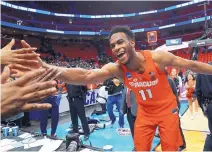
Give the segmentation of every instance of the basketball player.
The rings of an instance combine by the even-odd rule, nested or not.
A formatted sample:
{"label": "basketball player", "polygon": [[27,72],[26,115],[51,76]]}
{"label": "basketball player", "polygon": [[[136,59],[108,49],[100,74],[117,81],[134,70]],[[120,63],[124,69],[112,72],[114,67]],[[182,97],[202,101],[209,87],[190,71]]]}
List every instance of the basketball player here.
{"label": "basketball player", "polygon": [[[109,40],[113,55],[117,58],[117,62],[107,64],[100,69],[94,69],[88,70],[80,68],[69,68],[55,67],[61,74],[56,78],[64,82],[72,84],[84,84],[99,83],[111,77],[116,77],[135,93],[138,104],[138,110],[134,133],[134,144],[137,151],[150,151],[152,140],[154,136],[156,128],[158,125],[161,139],[162,151],[175,151],[183,144],[181,135],[180,137],[178,111],[176,99],[170,87],[164,70],[166,66],[173,66],[173,67],[189,69],[197,73],[212,74],[212,66],[204,63],[189,60],[178,57],[168,52],[162,51],[149,51],[135,52],[135,38],[133,32],[129,30],[129,28],[121,26],[117,26],[112,29],[109,36]],[[41,66],[48,68],[52,66],[40,61]]]}

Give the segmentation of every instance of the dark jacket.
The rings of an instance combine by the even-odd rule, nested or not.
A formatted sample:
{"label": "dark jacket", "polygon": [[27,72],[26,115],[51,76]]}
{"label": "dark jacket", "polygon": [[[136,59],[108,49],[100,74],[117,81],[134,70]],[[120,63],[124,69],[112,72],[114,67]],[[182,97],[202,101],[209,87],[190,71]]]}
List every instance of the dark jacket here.
{"label": "dark jacket", "polygon": [[173,93],[176,97],[177,103],[179,108],[180,108],[180,104],[178,96],[177,88],[175,83],[168,75],[168,81]]}
{"label": "dark jacket", "polygon": [[[197,74],[196,81],[196,85],[195,89],[197,97],[198,102],[201,108],[203,109],[203,107],[202,106],[205,98],[211,98],[212,100],[212,75],[201,74]],[[211,63],[208,64],[212,65],[212,61]]]}
{"label": "dark jacket", "polygon": [[67,91],[69,99],[70,98],[85,98],[87,91],[87,86],[77,85],[66,84]]}
{"label": "dark jacket", "polygon": [[210,75],[198,74],[196,78],[196,88],[195,86],[197,96],[200,95],[198,96],[203,96],[207,98],[212,98],[212,75]]}

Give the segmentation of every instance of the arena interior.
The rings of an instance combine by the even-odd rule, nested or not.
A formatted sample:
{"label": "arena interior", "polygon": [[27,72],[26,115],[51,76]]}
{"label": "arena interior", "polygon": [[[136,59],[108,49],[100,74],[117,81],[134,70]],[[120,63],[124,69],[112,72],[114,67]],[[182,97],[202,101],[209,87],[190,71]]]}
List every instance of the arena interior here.
{"label": "arena interior", "polygon": [[[12,49],[16,50],[22,47],[21,40],[25,40],[31,46],[37,48],[36,53],[39,53],[42,60],[51,65],[63,67],[79,67],[87,69],[94,69],[103,67],[106,64],[117,60],[112,54],[108,38],[111,28],[119,25],[129,27],[135,35],[135,47],[136,51],[150,50],[153,51],[168,51],[173,54],[182,58],[208,63],[212,61],[212,42],[211,38],[212,26],[212,5],[210,1],[202,0],[195,0],[193,1],[1,1],[1,49],[5,46],[13,39],[15,39],[15,44]],[[63,81],[58,81],[58,92],[56,99],[58,104],[57,111],[53,113],[53,108],[46,112],[48,116],[47,133],[44,134],[41,130],[41,120],[44,114],[39,110],[35,110],[27,112],[21,112],[22,115],[15,118],[1,120],[1,126],[19,126],[19,134],[15,137],[11,128],[8,137],[3,136],[3,132],[1,129],[1,149],[4,151],[116,151],[133,151],[134,145],[126,113],[124,116],[124,125],[120,126],[119,121],[120,117],[117,105],[112,107],[116,118],[115,122],[111,122],[108,112],[107,102],[97,102],[102,84],[87,84],[86,99],[83,100],[85,112],[86,122],[90,131],[89,136],[84,137],[83,130],[82,119],[78,118],[79,124],[79,136],[73,133],[73,125],[71,120],[69,102],[67,96],[67,90],[66,85]],[[181,108],[179,114],[181,125],[185,139],[186,145],[180,151],[203,151],[206,137],[210,133],[207,120],[194,97],[188,99],[186,87],[188,76],[191,72],[195,79],[196,74],[183,68],[175,68],[169,65],[166,72],[178,85],[181,84],[178,88],[178,96]],[[152,142],[151,151],[161,151],[161,143],[160,135],[157,130]],[[195,110],[195,115],[190,114],[189,106],[193,106],[193,110]],[[59,119],[54,121],[55,113],[58,113]],[[52,134],[52,126],[53,124],[57,132]],[[173,76],[173,70],[177,70],[175,76]],[[175,79],[179,76],[181,80]]]}

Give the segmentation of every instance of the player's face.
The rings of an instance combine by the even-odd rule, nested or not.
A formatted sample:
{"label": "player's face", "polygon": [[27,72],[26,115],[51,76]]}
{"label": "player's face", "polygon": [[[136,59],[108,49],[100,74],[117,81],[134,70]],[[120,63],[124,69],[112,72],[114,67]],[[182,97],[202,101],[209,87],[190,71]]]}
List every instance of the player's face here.
{"label": "player's face", "polygon": [[131,55],[133,50],[135,46],[135,42],[133,40],[129,40],[129,39],[124,33],[120,32],[121,33],[116,33],[111,36],[110,41],[110,46],[112,50],[113,55],[123,64],[127,64],[130,60]]}

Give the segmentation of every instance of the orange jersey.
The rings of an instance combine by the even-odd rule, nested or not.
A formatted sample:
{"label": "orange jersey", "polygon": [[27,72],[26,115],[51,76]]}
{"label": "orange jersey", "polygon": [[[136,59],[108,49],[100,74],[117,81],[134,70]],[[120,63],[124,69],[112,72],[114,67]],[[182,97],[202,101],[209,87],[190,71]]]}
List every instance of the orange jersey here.
{"label": "orange jersey", "polygon": [[138,74],[137,72],[127,69],[127,67],[121,64],[122,68],[124,72],[124,84],[135,93],[137,102],[138,104],[138,113],[154,118],[158,116],[158,117],[166,115],[175,112],[174,109],[177,108],[176,96],[174,95],[170,86],[165,72],[161,72],[158,68],[154,63],[152,59],[152,56],[150,51],[144,50],[146,51],[141,52],[144,56],[146,60],[146,65],[145,72],[142,74]]}

